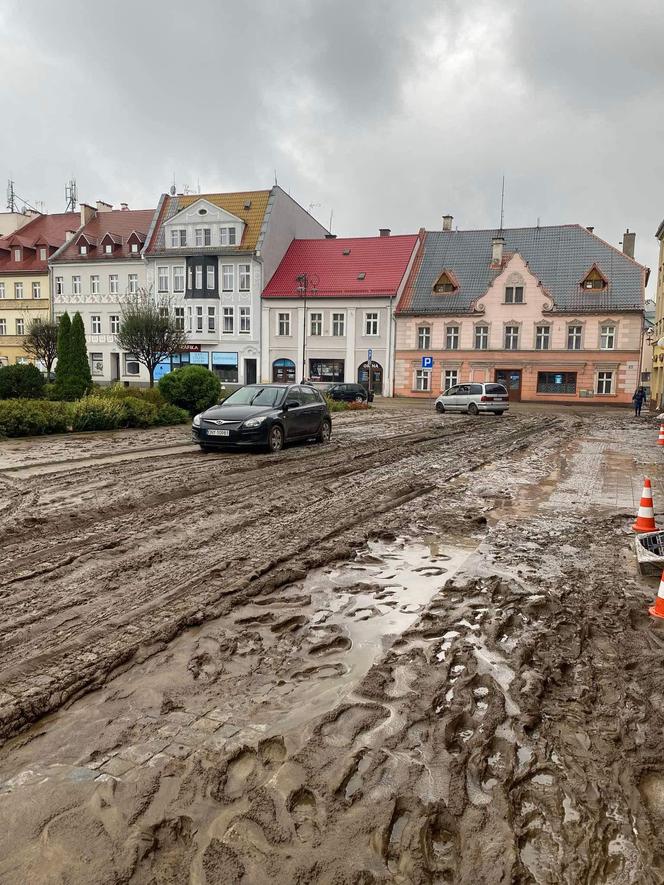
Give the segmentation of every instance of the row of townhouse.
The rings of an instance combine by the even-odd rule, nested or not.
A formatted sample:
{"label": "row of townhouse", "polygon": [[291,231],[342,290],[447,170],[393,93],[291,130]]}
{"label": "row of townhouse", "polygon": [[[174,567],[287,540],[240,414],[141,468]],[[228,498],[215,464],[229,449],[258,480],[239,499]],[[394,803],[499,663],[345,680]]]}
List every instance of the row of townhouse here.
{"label": "row of townhouse", "polygon": [[187,350],[158,366],[157,377],[185,363],[207,366],[224,382],[286,381],[355,382],[370,384],[378,394],[428,397],[463,381],[500,380],[509,386],[512,399],[567,402],[582,400],[627,403],[641,378],[644,291],[649,271],[633,259],[634,234],[625,233],[622,252],[579,225],[468,231],[453,229],[451,216],[443,216],[442,230],[395,236],[383,228],[378,237],[338,238],[330,234],[277,185],[270,190],[208,195],[163,195],[156,210],[115,210],[107,204],[81,205],[81,213],[37,217],[0,240],[0,363],[22,360],[21,337],[31,316],[80,311],[84,322],[93,375],[99,383],[146,383],[147,375],[133,354],[120,351],[116,339],[125,294],[148,290],[188,334]]}

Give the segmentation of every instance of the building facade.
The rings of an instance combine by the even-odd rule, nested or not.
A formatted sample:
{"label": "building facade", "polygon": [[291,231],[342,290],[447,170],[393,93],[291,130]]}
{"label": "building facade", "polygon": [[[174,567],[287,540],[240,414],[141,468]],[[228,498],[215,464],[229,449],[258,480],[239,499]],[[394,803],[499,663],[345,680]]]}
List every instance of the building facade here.
{"label": "building facade", "polygon": [[98,383],[145,382],[149,381],[147,371],[132,354],[125,353],[118,347],[115,336],[119,330],[122,298],[147,289],[146,263],[141,255],[155,210],[129,210],[124,203],[122,209],[114,210],[111,205],[99,201],[95,208],[81,203],[80,226],[74,235],[53,256],[50,263],[53,312],[56,319],[67,311],[71,315],[79,311],[83,320],[93,380]]}
{"label": "building facade", "polygon": [[156,378],[185,363],[203,365],[216,373],[223,383],[252,383],[260,380],[261,350],[260,296],[265,283],[271,276],[294,237],[324,237],[327,232],[318,222],[279,187],[269,190],[222,194],[190,195],[163,195],[144,251],[148,287],[162,302],[166,300],[187,333],[190,349],[159,366]]}
{"label": "building facade", "polygon": [[49,215],[37,215],[17,230],[0,239],[0,366],[33,361],[26,353],[23,347],[23,339],[33,319],[48,319],[50,312],[49,281],[49,260],[79,225],[79,213],[64,213]]}
{"label": "building facade", "polygon": [[656,231],[656,237],[659,242],[659,248],[656,287],[656,296],[655,319],[652,337],[652,364],[651,387],[651,402],[654,408],[662,408],[664,404],[664,220]]}
{"label": "building facade", "polygon": [[644,294],[648,270],[586,229],[576,225],[491,231],[458,231],[447,222],[442,231],[426,232],[420,253],[397,310],[396,390],[399,395],[428,397],[463,381],[500,381],[509,388],[512,401],[629,403],[640,377]]}
{"label": "building facade", "polygon": [[385,229],[379,237],[308,240],[296,240],[291,245],[274,275],[264,290],[262,312],[263,348],[262,381],[295,381],[304,378],[319,382],[358,382],[371,387],[376,394],[392,396],[395,331],[394,326],[394,310],[403,290],[419,246],[418,235],[392,236]]}

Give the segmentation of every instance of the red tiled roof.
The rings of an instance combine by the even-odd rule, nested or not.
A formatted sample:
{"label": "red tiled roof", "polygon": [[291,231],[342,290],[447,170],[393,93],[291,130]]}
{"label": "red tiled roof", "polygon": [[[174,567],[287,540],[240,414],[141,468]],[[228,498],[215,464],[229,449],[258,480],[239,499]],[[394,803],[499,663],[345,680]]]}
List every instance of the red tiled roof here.
{"label": "red tiled roof", "polygon": [[[48,257],[65,242],[66,231],[76,231],[80,225],[80,215],[76,212],[66,213],[43,215],[37,217],[19,229],[20,233],[10,234],[0,239],[0,274],[13,273],[48,273]],[[25,247],[22,260],[18,262],[14,261],[14,248],[17,246]],[[48,247],[47,260],[39,260],[39,246]]]}
{"label": "red tiled roof", "polygon": [[293,240],[279,266],[263,291],[263,297],[301,297],[297,290],[296,277],[304,273],[318,276],[316,291],[307,293],[309,297],[396,295],[418,240],[418,235],[401,235],[397,236],[324,239],[311,239]]}
{"label": "red tiled roof", "polygon": [[[128,241],[132,233],[139,231],[147,232],[151,224],[155,209],[147,210],[116,210],[100,212],[84,226],[59,255],[56,261],[90,261],[124,259],[138,255],[129,251]],[[111,235],[114,241],[119,244],[111,255],[104,253],[102,246],[102,241],[107,234]],[[94,248],[90,247],[86,255],[80,255],[78,241],[81,236],[85,236],[87,242],[98,244]]]}

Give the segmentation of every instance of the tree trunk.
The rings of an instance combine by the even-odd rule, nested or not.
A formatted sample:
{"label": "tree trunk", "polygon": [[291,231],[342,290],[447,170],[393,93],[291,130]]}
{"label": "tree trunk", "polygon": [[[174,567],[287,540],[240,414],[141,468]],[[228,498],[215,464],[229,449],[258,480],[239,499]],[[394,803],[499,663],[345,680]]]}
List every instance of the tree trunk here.
{"label": "tree trunk", "polygon": [[148,367],[149,375],[149,387],[152,388],[154,387],[154,372],[155,368],[154,366],[150,366]]}

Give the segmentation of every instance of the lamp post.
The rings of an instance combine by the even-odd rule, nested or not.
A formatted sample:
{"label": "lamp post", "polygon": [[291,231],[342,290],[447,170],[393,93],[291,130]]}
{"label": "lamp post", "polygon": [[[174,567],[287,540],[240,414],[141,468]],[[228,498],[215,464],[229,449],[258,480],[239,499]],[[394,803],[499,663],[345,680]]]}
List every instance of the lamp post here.
{"label": "lamp post", "polygon": [[316,294],[319,279],[316,273],[312,275],[305,273],[296,276],[297,290],[303,297],[303,334],[302,357],[302,381],[306,380],[307,373],[306,370],[306,349],[307,327],[307,293]]}

